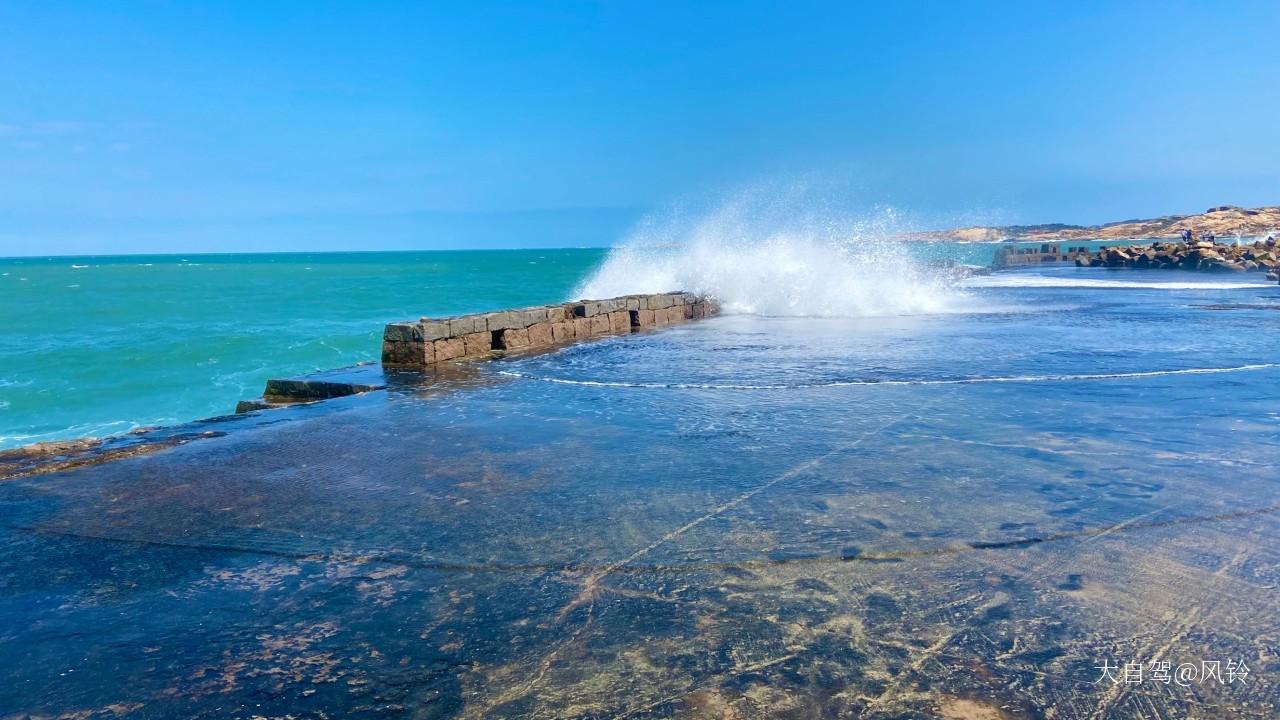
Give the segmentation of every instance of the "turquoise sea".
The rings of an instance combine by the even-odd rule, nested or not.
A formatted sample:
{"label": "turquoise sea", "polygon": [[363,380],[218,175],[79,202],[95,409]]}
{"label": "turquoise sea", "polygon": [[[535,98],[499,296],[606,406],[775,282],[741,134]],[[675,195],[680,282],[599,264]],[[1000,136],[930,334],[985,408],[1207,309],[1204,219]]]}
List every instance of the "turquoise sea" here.
{"label": "turquoise sea", "polygon": [[168,424],[229,413],[238,399],[259,395],[267,377],[337,367],[378,357],[382,325],[387,321],[559,301],[605,256],[602,249],[76,257],[0,259],[0,448],[59,438],[118,434],[140,426]]}

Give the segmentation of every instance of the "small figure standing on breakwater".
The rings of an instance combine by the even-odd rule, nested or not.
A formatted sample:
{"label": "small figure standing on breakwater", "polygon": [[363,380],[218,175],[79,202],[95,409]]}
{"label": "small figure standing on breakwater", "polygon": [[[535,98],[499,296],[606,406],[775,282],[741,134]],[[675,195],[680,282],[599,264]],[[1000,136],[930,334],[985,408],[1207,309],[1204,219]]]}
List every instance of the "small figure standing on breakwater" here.
{"label": "small figure standing on breakwater", "polygon": [[1181,232],[1181,238],[1182,242],[1186,243],[1190,243],[1192,238],[1192,231],[1188,228],[1184,228]]}

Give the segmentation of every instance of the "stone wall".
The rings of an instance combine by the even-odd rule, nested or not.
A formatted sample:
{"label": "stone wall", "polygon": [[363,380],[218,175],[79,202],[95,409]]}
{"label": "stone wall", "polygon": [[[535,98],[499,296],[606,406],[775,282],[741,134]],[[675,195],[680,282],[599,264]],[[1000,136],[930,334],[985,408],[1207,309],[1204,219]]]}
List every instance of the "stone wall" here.
{"label": "stone wall", "polygon": [[422,368],[448,361],[487,358],[510,351],[533,350],[570,342],[664,326],[715,315],[719,310],[713,300],[683,292],[627,296],[604,300],[590,300],[438,319],[425,317],[416,322],[391,323],[385,327],[381,364],[387,368]]}

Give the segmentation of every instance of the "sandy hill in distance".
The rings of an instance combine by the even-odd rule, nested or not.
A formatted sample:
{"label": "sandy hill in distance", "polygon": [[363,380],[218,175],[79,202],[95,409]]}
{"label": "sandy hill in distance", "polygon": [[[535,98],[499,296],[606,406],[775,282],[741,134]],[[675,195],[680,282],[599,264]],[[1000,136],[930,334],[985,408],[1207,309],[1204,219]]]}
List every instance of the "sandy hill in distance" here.
{"label": "sandy hill in distance", "polygon": [[1054,224],[992,227],[971,227],[912,234],[915,239],[929,240],[983,242],[1007,240],[1040,241],[1178,237],[1184,228],[1197,235],[1206,231],[1220,238],[1234,236],[1237,232],[1244,236],[1275,234],[1280,239],[1280,205],[1248,209],[1235,206],[1218,206],[1196,215],[1176,215],[1144,220],[1129,220],[1094,226]]}

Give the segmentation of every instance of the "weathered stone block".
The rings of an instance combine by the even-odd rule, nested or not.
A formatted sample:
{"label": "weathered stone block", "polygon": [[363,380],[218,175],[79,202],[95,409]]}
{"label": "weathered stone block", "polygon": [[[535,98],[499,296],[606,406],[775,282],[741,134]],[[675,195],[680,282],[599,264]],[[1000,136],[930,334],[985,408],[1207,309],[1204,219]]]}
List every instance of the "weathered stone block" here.
{"label": "weathered stone block", "polygon": [[580,340],[592,337],[591,328],[591,319],[584,317],[576,317],[572,322],[575,338]]}
{"label": "weathered stone block", "polygon": [[407,343],[393,340],[384,340],[382,346],[381,361],[383,365],[403,365],[408,363],[406,355],[402,350]]}
{"label": "weathered stone block", "polygon": [[670,307],[674,304],[674,300],[667,294],[650,296],[649,301],[650,308],[656,310],[662,310]]}
{"label": "weathered stone block", "polygon": [[466,352],[465,341],[461,338],[445,338],[434,341],[434,353],[436,362],[444,362],[461,358],[465,356]]}
{"label": "weathered stone block", "polygon": [[575,339],[574,325],[572,321],[560,321],[551,323],[552,338],[554,343],[561,343],[570,342]]}
{"label": "weathered stone block", "polygon": [[625,299],[626,305],[626,309],[630,311],[636,311],[640,309],[640,298],[637,296],[627,296]]}
{"label": "weathered stone block", "polygon": [[600,306],[598,302],[590,301],[575,304],[572,309],[576,317],[584,317],[589,318],[597,315],[600,311]]}
{"label": "weathered stone block", "polygon": [[608,317],[610,322],[610,331],[614,333],[622,333],[630,331],[630,317],[628,312],[624,310],[619,310],[608,313]]}
{"label": "weathered stone block", "polygon": [[530,343],[528,330],[524,328],[511,328],[502,331],[499,342],[503,350],[516,350],[529,347]]}
{"label": "weathered stone block", "polygon": [[374,383],[303,378],[279,378],[268,380],[264,389],[263,398],[270,402],[302,402],[340,397],[381,389],[386,386]]}
{"label": "weathered stone block", "polygon": [[250,399],[248,400],[242,400],[238,401],[235,410],[235,414],[242,414],[259,410],[264,410],[271,409],[278,406],[261,399]]}
{"label": "weathered stone block", "polygon": [[538,323],[542,323],[547,321],[547,313],[545,307],[538,307],[526,309],[519,311],[519,323],[526,328]]}
{"label": "weathered stone block", "polygon": [[433,344],[429,342],[413,341],[398,341],[390,340],[383,342],[382,351],[382,364],[387,367],[419,367],[434,362],[434,351]]}
{"label": "weathered stone block", "polygon": [[610,322],[607,315],[593,315],[588,318],[590,325],[590,336],[597,336],[609,334],[610,330]]}
{"label": "weathered stone block", "polygon": [[420,325],[413,323],[390,323],[385,326],[384,331],[384,340],[395,342],[406,342],[422,338]]}
{"label": "weathered stone block", "polygon": [[642,309],[637,311],[637,316],[639,327],[646,328],[652,327],[656,325],[655,311],[648,309]]}
{"label": "weathered stone block", "polygon": [[544,321],[530,325],[527,329],[529,344],[532,347],[543,347],[553,344],[552,324]]}
{"label": "weathered stone block", "polygon": [[490,331],[505,330],[519,327],[519,322],[516,317],[516,312],[504,312],[490,313],[483,316],[486,322],[486,329]]}
{"label": "weathered stone block", "polygon": [[572,316],[568,309],[562,305],[553,305],[546,308],[548,322],[559,323],[570,319]]}
{"label": "weathered stone block", "polygon": [[700,319],[710,317],[716,314],[716,308],[712,302],[705,300],[699,300],[691,305],[692,311],[691,317],[695,319]]}
{"label": "weathered stone block", "polygon": [[422,339],[428,342],[449,337],[452,335],[450,328],[450,324],[448,320],[433,320],[425,318],[419,322],[419,327]]}
{"label": "weathered stone block", "polygon": [[486,319],[480,315],[467,315],[449,319],[449,336],[454,337],[461,337],[480,332],[488,332]]}
{"label": "weathered stone block", "polygon": [[463,336],[466,355],[468,357],[485,357],[491,354],[492,348],[492,335],[487,331],[482,332],[476,332]]}

